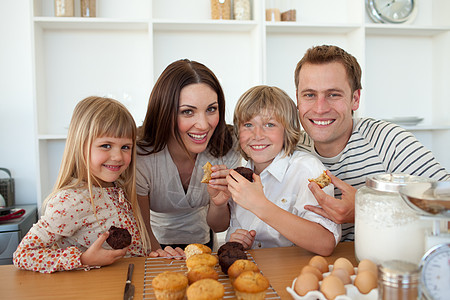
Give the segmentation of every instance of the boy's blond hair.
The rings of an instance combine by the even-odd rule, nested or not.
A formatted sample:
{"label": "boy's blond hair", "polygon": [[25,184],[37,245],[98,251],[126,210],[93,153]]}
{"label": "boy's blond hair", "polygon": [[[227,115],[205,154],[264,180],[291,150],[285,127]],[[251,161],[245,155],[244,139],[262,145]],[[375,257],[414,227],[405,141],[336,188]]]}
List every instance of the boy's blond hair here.
{"label": "boy's blond hair", "polygon": [[144,248],[150,250],[150,239],[141,215],[140,208],[137,201],[136,186],[136,125],[132,116],[123,104],[113,99],[108,98],[91,96],[80,101],[75,107],[70,124],[60,169],[54,188],[43,204],[43,212],[49,200],[57,193],[62,190],[83,187],[89,189],[90,201],[95,215],[96,211],[92,191],[93,185],[102,187],[100,183],[90,171],[90,150],[94,139],[104,136],[122,138],[129,138],[133,140],[133,145],[130,165],[119,177],[115,183],[124,190],[127,199],[130,203],[140,231]]}
{"label": "boy's blond hair", "polygon": [[[293,100],[281,88],[263,85],[259,85],[251,88],[244,93],[239,99],[234,112],[234,128],[236,136],[239,137],[239,128],[243,123],[247,122],[257,115],[263,115],[274,118],[284,126],[284,142],[283,149],[286,155],[292,154],[296,148],[300,134],[300,126],[297,108]],[[239,151],[247,161],[249,158],[239,145]]]}

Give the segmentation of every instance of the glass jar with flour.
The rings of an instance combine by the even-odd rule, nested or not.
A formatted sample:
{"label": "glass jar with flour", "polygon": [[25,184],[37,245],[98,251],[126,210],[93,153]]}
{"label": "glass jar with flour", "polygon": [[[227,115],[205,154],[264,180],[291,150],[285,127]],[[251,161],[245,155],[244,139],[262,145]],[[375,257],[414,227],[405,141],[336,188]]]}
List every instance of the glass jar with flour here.
{"label": "glass jar with flour", "polygon": [[401,197],[398,191],[403,186],[417,182],[429,182],[430,179],[404,174],[383,174],[367,177],[366,181],[366,185],[358,190],[355,197],[355,252],[358,260],[369,259],[378,264],[390,260],[400,260],[418,264],[425,252],[425,231],[432,228],[432,222],[420,219],[419,215],[406,204]]}

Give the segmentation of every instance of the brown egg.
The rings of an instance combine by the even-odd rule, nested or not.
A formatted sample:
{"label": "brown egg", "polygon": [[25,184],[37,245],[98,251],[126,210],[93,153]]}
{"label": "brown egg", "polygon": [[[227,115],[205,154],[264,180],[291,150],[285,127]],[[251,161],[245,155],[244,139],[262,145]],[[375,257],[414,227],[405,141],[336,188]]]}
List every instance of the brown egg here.
{"label": "brown egg", "polygon": [[341,280],[337,277],[333,275],[331,275],[324,278],[320,287],[320,291],[324,294],[326,298],[330,300],[334,300],[337,296],[346,294],[346,290],[344,285]]}
{"label": "brown egg", "polygon": [[362,294],[366,294],[368,293],[373,289],[377,287],[377,278],[373,272],[369,270],[364,270],[366,271],[358,272],[358,273],[355,279],[354,284]]}
{"label": "brown egg", "polygon": [[323,278],[323,276],[321,272],[315,267],[310,265],[307,265],[303,267],[300,273],[300,274],[307,273],[311,273],[315,275],[320,282]]}
{"label": "brown egg", "polygon": [[347,270],[350,276],[355,274],[354,267],[351,262],[347,259],[342,257],[339,258],[335,260],[333,268],[341,268]]}
{"label": "brown egg", "polygon": [[319,281],[315,275],[311,273],[306,272],[306,273],[301,274],[298,276],[294,286],[294,290],[298,295],[303,296],[307,294],[310,291],[318,290],[319,288]]}
{"label": "brown egg", "polygon": [[332,270],[331,275],[333,275],[337,277],[342,281],[344,285],[347,284],[351,284],[352,282],[350,275],[349,275],[347,269],[337,268]]}
{"label": "brown egg", "polygon": [[358,273],[366,270],[370,270],[370,271],[374,272],[375,275],[378,276],[378,269],[376,264],[370,260],[366,259],[365,259],[361,261],[360,262],[358,265]]}
{"label": "brown egg", "polygon": [[309,260],[309,265],[316,267],[321,273],[325,273],[329,271],[328,263],[324,257],[320,256],[317,255],[317,256],[312,257],[310,261]]}

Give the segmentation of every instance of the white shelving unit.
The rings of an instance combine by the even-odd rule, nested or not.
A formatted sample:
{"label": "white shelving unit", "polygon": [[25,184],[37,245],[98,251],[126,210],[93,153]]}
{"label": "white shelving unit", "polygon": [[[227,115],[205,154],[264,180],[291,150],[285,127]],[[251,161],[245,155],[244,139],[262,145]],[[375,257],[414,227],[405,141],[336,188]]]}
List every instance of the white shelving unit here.
{"label": "white shelving unit", "polygon": [[109,0],[97,0],[97,18],[80,18],[79,1],[75,1],[75,18],[54,18],[53,0],[30,0],[32,8],[35,108],[38,150],[38,207],[50,191],[56,178],[72,111],[77,102],[89,95],[109,96],[121,101],[130,109],[139,126],[145,115],[148,97],[155,81],[166,66],[177,59],[186,58],[202,62],[213,70],[221,82],[227,99],[227,121],[231,123],[234,106],[240,95],[251,86],[264,84],[280,86],[295,100],[294,68],[307,49],[314,45],[336,44],[356,56],[363,69],[363,95],[358,115],[379,118],[418,116],[424,118],[423,125],[410,128],[449,170],[450,160],[447,153],[450,139],[450,123],[448,119],[450,91],[447,86],[450,79],[450,20],[450,0],[418,0],[419,11],[416,20],[412,24],[393,25],[372,23],[365,10],[364,1],[358,0],[285,0],[275,1],[275,5],[282,10],[296,9],[298,22],[265,22],[265,10],[273,1],[252,0],[252,21],[210,20],[210,0],[137,0],[131,1]]}

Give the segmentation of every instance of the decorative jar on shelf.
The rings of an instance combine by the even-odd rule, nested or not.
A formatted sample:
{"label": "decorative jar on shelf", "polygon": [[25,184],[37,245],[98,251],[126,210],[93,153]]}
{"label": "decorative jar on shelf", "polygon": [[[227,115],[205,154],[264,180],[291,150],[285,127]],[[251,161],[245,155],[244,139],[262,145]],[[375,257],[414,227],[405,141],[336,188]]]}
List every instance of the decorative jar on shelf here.
{"label": "decorative jar on shelf", "polygon": [[211,17],[212,19],[221,20],[227,20],[231,19],[231,0],[211,0]]}
{"label": "decorative jar on shelf", "polygon": [[74,17],[74,0],[55,0],[54,5],[55,3],[55,16],[60,17]]}
{"label": "decorative jar on shelf", "polygon": [[80,0],[81,10],[81,17],[96,17],[96,0]]}
{"label": "decorative jar on shelf", "polygon": [[233,5],[233,9],[234,19],[237,20],[250,20],[251,18],[251,7],[250,0],[234,0]]}

